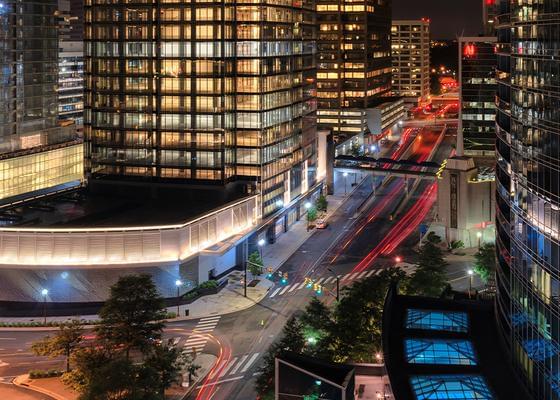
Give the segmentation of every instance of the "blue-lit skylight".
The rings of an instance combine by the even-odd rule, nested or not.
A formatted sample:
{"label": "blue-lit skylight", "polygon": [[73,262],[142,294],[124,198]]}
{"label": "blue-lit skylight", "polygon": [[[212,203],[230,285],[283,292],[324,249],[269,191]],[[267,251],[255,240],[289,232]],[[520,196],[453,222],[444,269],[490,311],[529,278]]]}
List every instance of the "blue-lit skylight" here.
{"label": "blue-lit skylight", "polygon": [[538,361],[542,361],[555,355],[559,353],[558,349],[551,340],[541,338],[531,339],[523,341],[523,346],[525,350],[531,359]]}
{"label": "blue-lit skylight", "polygon": [[550,385],[553,391],[559,396],[560,396],[560,372],[556,372],[558,373],[551,373],[546,375]]}
{"label": "blue-lit skylight", "polygon": [[406,358],[407,362],[413,364],[429,364],[452,365],[476,365],[477,362],[471,342],[467,340],[453,340],[431,339],[405,339]]}
{"label": "blue-lit skylight", "polygon": [[411,329],[417,329],[434,330],[458,332],[468,332],[468,319],[467,314],[463,312],[441,311],[436,311],[413,309],[407,310],[406,328]]}
{"label": "blue-lit skylight", "polygon": [[432,375],[428,376],[413,376],[410,380],[412,388],[417,400],[442,400],[446,399],[465,400],[493,400],[493,397],[483,377],[479,375]]}

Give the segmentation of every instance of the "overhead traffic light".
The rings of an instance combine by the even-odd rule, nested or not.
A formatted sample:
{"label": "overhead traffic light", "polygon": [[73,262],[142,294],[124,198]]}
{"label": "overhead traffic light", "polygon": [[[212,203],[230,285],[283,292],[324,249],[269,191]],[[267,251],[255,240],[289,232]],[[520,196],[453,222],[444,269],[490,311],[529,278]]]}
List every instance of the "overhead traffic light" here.
{"label": "overhead traffic light", "polygon": [[288,273],[286,272],[284,272],[282,276],[281,282],[282,284],[286,284],[288,281]]}

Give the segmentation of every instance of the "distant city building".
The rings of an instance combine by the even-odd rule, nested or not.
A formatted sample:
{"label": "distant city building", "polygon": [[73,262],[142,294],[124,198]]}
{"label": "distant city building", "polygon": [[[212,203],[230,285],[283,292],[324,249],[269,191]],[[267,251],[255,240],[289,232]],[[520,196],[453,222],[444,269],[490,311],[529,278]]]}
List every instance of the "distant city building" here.
{"label": "distant city building", "polygon": [[496,52],[496,37],[460,37],[459,42],[459,98],[460,102],[458,146],[463,146],[458,152],[467,156],[480,157],[493,157],[496,136],[495,119],[496,112],[495,108],[496,84],[495,76],[497,59]]}
{"label": "distant city building", "polygon": [[496,34],[497,19],[499,11],[498,8],[498,4],[500,0],[482,0],[483,16],[483,25],[484,35],[491,36],[495,36]]}
{"label": "distant city building", "polygon": [[537,400],[560,400],[560,140],[560,60],[558,56],[560,21],[560,6],[557,0],[543,0],[538,2],[522,1],[513,2],[504,0],[499,2],[497,59],[497,108],[496,173],[497,233],[496,237],[498,268],[496,276],[498,293],[496,308],[504,339],[509,345],[512,362],[532,392],[532,397]]}
{"label": "distant city building", "polygon": [[90,3],[85,6],[86,99],[85,134],[87,142],[90,185],[115,184],[118,188],[125,182],[161,189],[166,184],[194,185],[198,188],[234,186],[245,193],[260,192],[263,215],[268,216],[302,198],[316,183],[317,136],[316,123],[315,15],[313,1],[252,6],[240,6],[224,1],[191,4],[187,7],[161,0],[116,10],[113,4]]}
{"label": "distant city building", "polygon": [[83,177],[83,145],[77,138],[74,126],[60,127],[57,122],[57,96],[56,89],[58,65],[57,17],[57,0],[19,1],[3,1],[0,10],[0,205],[24,200],[28,198],[71,187],[81,184]]}
{"label": "distant city building", "polygon": [[83,36],[83,1],[67,0],[58,0],[58,9],[57,13],[59,26],[58,38],[59,42],[58,83],[58,119],[64,123],[75,123],[80,132],[83,127],[84,72]]}
{"label": "distant city building", "polygon": [[390,2],[371,2],[354,3],[331,0],[317,0],[317,21],[319,28],[317,43],[317,78],[318,128],[332,131],[336,141],[340,143],[356,135],[368,132],[366,110],[374,106],[377,98],[391,94],[391,45],[390,40],[391,18],[391,9]]}
{"label": "distant city building", "polygon": [[430,21],[425,19],[420,20],[399,20],[393,21],[391,33],[392,41],[392,88],[395,95],[403,96],[409,102],[416,104],[421,104],[427,101],[430,93]]}

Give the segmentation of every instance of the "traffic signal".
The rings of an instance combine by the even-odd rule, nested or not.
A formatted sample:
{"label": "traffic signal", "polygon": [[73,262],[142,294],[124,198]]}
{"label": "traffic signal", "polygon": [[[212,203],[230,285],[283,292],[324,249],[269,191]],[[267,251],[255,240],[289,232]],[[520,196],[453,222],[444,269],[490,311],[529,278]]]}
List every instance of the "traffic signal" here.
{"label": "traffic signal", "polygon": [[306,277],[305,279],[305,283],[307,288],[311,288],[313,284],[313,280],[310,278]]}
{"label": "traffic signal", "polygon": [[286,284],[288,281],[288,273],[286,272],[284,272],[281,281],[282,284]]}
{"label": "traffic signal", "polygon": [[322,287],[318,284],[314,284],[313,286],[313,290],[314,290],[316,294],[320,295],[322,292]]}
{"label": "traffic signal", "polygon": [[268,279],[272,278],[273,274],[273,269],[272,267],[268,267],[267,270],[267,277]]}

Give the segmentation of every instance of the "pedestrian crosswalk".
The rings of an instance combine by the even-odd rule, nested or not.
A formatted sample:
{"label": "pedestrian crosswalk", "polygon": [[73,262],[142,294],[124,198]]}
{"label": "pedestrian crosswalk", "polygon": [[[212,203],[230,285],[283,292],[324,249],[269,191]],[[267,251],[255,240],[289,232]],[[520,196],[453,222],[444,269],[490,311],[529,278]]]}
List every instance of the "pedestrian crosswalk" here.
{"label": "pedestrian crosswalk", "polygon": [[[273,298],[279,296],[291,293],[302,289],[306,286],[306,282],[298,282],[288,285],[282,285],[274,289],[269,296],[269,298]],[[339,280],[346,283],[352,280],[362,279],[368,277],[379,274],[383,269],[377,269],[375,270],[368,270],[360,272],[349,273],[342,275],[338,275]],[[336,282],[336,276],[329,276],[327,277],[322,277],[317,279],[314,283],[321,285],[332,284]]]}
{"label": "pedestrian crosswalk", "polygon": [[213,316],[211,317],[201,318],[193,330],[192,334],[187,338],[184,344],[184,348],[189,352],[198,354],[203,350],[205,346],[208,341],[208,334],[212,332],[215,328],[220,320],[221,316]]}
{"label": "pedestrian crosswalk", "polygon": [[259,351],[255,353],[241,355],[237,357],[234,357],[228,360],[223,360],[219,366],[216,369],[218,372],[217,378],[219,379],[223,378],[230,377],[237,375],[244,374],[254,365],[260,354]]}

